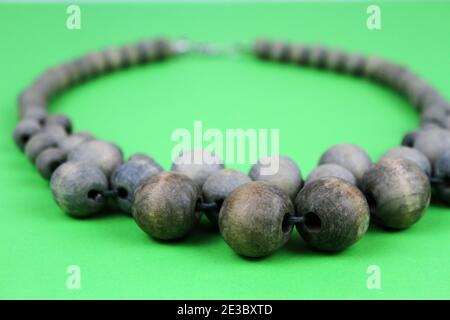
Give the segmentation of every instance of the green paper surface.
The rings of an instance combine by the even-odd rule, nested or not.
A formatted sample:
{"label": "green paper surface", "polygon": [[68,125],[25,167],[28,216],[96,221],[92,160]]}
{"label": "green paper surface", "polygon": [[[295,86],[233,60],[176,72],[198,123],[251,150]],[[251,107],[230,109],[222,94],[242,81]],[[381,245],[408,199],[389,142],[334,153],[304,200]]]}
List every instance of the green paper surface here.
{"label": "green paper surface", "polygon": [[[81,4],[81,30],[66,29],[67,4],[0,4],[0,116],[0,298],[118,299],[337,299],[450,298],[450,208],[432,205],[418,224],[403,232],[390,232],[373,226],[359,243],[339,254],[325,254],[310,249],[295,231],[286,246],[265,259],[251,260],[236,256],[205,218],[187,239],[173,243],[159,242],[151,239],[139,229],[131,218],[118,213],[87,220],[74,220],[62,213],[53,200],[48,185],[12,142],[12,131],[17,121],[16,96],[44,69],[92,50],[154,36],[187,37],[200,41],[249,43],[259,36],[326,45],[351,51],[383,56],[410,66],[450,97],[450,2],[381,2],[382,30],[369,30],[366,26],[368,3],[342,3],[140,4]],[[356,143],[365,149],[375,161],[386,150],[398,146],[403,135],[419,125],[418,116],[405,100],[393,92],[364,80],[322,71],[260,61],[249,56],[215,57],[190,55],[105,76],[71,90],[54,101],[50,111],[66,113],[73,121],[75,130],[89,130],[98,137],[117,143],[127,156],[138,151],[149,153],[166,168],[170,169],[171,133],[178,128],[193,130],[194,120],[202,120],[204,128],[280,129],[280,152],[295,159],[305,176],[315,167],[322,152],[335,143]],[[71,290],[66,285],[69,265],[78,265],[81,271],[81,290]],[[369,290],[367,268],[372,265],[380,266],[381,289]],[[248,172],[249,163],[229,166]]]}

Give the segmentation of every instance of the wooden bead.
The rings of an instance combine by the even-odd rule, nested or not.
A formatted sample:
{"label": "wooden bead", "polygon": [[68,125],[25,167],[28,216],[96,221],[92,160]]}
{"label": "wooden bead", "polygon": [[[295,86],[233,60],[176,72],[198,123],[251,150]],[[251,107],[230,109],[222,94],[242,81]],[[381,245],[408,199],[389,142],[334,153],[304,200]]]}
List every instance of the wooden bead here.
{"label": "wooden bead", "polygon": [[377,223],[390,228],[401,229],[409,227],[418,221],[423,215],[429,204],[431,191],[430,190],[430,184],[427,176],[417,165],[410,161],[402,159],[391,159],[387,158],[380,161],[365,173],[361,187],[368,200],[371,210],[372,216]]}
{"label": "wooden bead", "polygon": [[292,225],[286,222],[285,217],[294,215],[294,208],[291,201],[285,193],[276,187],[268,183],[261,181],[247,183],[237,188],[226,198],[219,215],[219,229],[226,243],[238,254],[249,257],[261,257],[269,255],[282,246],[288,241],[292,231]]}
{"label": "wooden bead", "polygon": [[54,199],[64,212],[73,217],[81,218],[90,216],[99,211],[105,206],[105,200],[102,194],[108,187],[108,183],[107,179],[100,169],[87,163],[77,162],[66,162],[58,167],[51,177],[50,185]]}
{"label": "wooden bead", "polygon": [[117,195],[117,202],[120,208],[126,213],[131,214],[135,189],[145,180],[158,173],[163,171],[159,165],[154,165],[149,162],[140,161],[134,160],[136,161],[129,161],[121,165],[115,170],[111,176],[111,183],[112,189],[116,191]]}
{"label": "wooden bead", "polygon": [[187,175],[190,178],[201,188],[205,181],[211,174],[224,168],[222,160],[218,157],[214,155],[210,152],[206,150],[190,150],[184,152],[178,157],[173,162],[171,170],[177,172]]}
{"label": "wooden bead", "polygon": [[326,150],[319,160],[319,164],[327,164],[331,163],[339,165],[347,169],[354,175],[357,180],[359,184],[365,172],[372,165],[370,158],[366,152],[358,146],[351,144],[337,144]]}
{"label": "wooden bead", "polygon": [[260,159],[257,163],[252,166],[249,173],[250,178],[255,181],[263,181],[268,182],[276,186],[286,193],[291,199],[294,199],[301,187],[302,179],[301,171],[295,162],[290,158],[283,156],[272,156]]}
{"label": "wooden bead", "polygon": [[62,164],[66,161],[67,155],[64,151],[58,148],[52,147],[44,150],[37,156],[36,161],[36,167],[38,171],[43,178],[48,180],[56,169]]}
{"label": "wooden bead", "polygon": [[32,138],[32,136],[41,131],[43,129],[42,128],[38,121],[34,119],[24,119],[19,122],[15,129],[13,133],[13,138],[16,145],[22,150],[23,150],[28,141]]}
{"label": "wooden bead", "polygon": [[424,154],[428,159],[433,164],[442,153],[450,148],[450,131],[442,129],[429,129],[420,131],[416,138],[414,142],[414,148],[418,150]]}
{"label": "wooden bead", "polygon": [[359,189],[352,184],[339,178],[331,177],[326,177],[315,180],[305,185],[296,197],[295,204],[297,215],[304,217],[304,222],[296,225],[298,231],[303,238],[308,244],[317,249],[329,251],[341,251],[352,245],[362,238],[368,229],[369,221],[369,208],[366,199]]}
{"label": "wooden bead", "polygon": [[200,217],[200,213],[195,211],[196,205],[201,196],[199,187],[189,178],[183,174],[172,172],[164,172],[155,175],[143,183],[136,189],[132,212],[135,220],[139,227],[146,233],[155,238],[165,240],[170,240],[180,238],[186,235],[197,223]]}
{"label": "wooden bead", "polygon": [[380,160],[388,158],[395,159],[403,159],[411,161],[421,168],[429,177],[431,174],[431,165],[429,161],[426,156],[416,149],[402,146],[403,147],[398,147],[390,150],[383,154]]}
{"label": "wooden bead", "polygon": [[306,184],[321,178],[328,177],[336,177],[346,181],[352,184],[356,185],[356,179],[352,173],[344,167],[334,164],[323,164],[325,165],[320,165],[313,170],[309,175],[307,179]]}
{"label": "wooden bead", "polygon": [[218,206],[217,210],[209,210],[205,212],[205,213],[208,218],[214,225],[218,225],[218,218],[220,209],[224,201],[228,195],[238,187],[242,185],[251,181],[249,177],[243,173],[237,170],[231,169],[222,169],[210,175],[204,184],[202,188],[203,198],[206,203],[211,203],[215,202]]}
{"label": "wooden bead", "polygon": [[75,161],[86,162],[101,169],[106,177],[110,177],[113,171],[119,166],[123,163],[123,155],[121,150],[115,145],[109,142],[100,140],[88,140],[83,142],[76,147],[69,153],[68,158],[69,161]]}

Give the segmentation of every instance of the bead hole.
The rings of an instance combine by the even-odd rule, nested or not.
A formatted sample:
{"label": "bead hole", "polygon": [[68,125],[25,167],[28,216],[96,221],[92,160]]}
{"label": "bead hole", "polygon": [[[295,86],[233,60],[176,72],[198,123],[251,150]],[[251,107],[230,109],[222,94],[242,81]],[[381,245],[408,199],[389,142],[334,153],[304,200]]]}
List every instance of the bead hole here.
{"label": "bead hole", "polygon": [[315,233],[320,232],[321,228],[321,220],[318,215],[312,212],[308,212],[304,217],[304,226],[311,232]]}
{"label": "bead hole", "polygon": [[62,163],[62,161],[53,161],[49,163],[49,169],[52,174]]}
{"label": "bead hole", "polygon": [[128,191],[123,187],[119,187],[117,190],[117,196],[122,199],[127,199],[128,197]]}
{"label": "bead hole", "polygon": [[283,218],[282,224],[281,226],[282,232],[286,234],[291,232],[293,227],[293,223],[289,222],[288,219],[291,215],[290,213],[286,213]]}
{"label": "bead hole", "polygon": [[377,206],[376,200],[375,199],[372,193],[368,193],[366,194],[366,198],[369,208],[370,212],[374,212]]}
{"label": "bead hole", "polygon": [[221,211],[220,210],[224,202],[224,199],[219,199],[215,201],[215,203],[217,207],[217,211]]}
{"label": "bead hole", "polygon": [[30,135],[28,134],[24,134],[23,136],[22,134],[21,141],[24,145],[29,141],[30,137]]}
{"label": "bead hole", "polygon": [[96,190],[90,190],[88,193],[88,198],[94,201],[96,201],[100,199],[101,195],[102,194],[98,191]]}

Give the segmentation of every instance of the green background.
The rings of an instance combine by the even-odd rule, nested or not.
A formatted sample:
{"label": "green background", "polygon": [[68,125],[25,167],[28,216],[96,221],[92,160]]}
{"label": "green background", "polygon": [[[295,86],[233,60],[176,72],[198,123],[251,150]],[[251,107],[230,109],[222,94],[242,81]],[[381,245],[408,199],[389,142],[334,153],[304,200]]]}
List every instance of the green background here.
{"label": "green background", "polygon": [[[314,298],[361,299],[402,298],[450,298],[450,209],[433,205],[418,224],[402,232],[389,232],[373,226],[359,243],[340,254],[325,254],[309,249],[295,232],[287,245],[265,260],[250,260],[239,257],[223,242],[219,234],[205,221],[185,240],[174,243],[156,242],[145,235],[130,218],[118,213],[87,220],[74,220],[63,214],[53,201],[48,186],[25,157],[12,143],[11,134],[16,122],[16,96],[45,68],[94,49],[159,35],[217,42],[250,41],[260,36],[322,44],[368,54],[382,55],[408,65],[429,80],[448,97],[450,93],[449,33],[450,29],[450,3],[425,1],[421,3],[412,2],[380,3],[382,14],[382,30],[376,31],[366,29],[367,5],[374,3],[207,4],[81,4],[82,29],[76,32],[65,28],[67,4],[15,5],[0,5],[1,60],[0,65],[0,298],[152,298],[173,299],[200,298],[293,299]],[[171,133],[176,128],[193,129],[193,120],[202,120],[204,128],[280,128],[281,152],[296,160],[305,176],[314,168],[321,153],[332,144],[347,142],[359,144],[376,160],[387,149],[397,146],[404,133],[418,126],[418,117],[403,99],[390,91],[360,79],[285,65],[265,63],[246,56],[234,58],[188,56],[158,64],[146,66],[110,75],[79,87],[58,98],[51,107],[52,111],[67,113],[73,120],[76,130],[89,130],[101,138],[113,141],[122,147],[127,156],[134,152],[143,151],[153,155],[166,169],[170,167]],[[382,290],[368,290],[366,268],[373,264],[380,266],[382,274]],[[81,290],[68,290],[66,268],[73,263],[81,268]],[[233,166],[248,171],[248,165]]]}

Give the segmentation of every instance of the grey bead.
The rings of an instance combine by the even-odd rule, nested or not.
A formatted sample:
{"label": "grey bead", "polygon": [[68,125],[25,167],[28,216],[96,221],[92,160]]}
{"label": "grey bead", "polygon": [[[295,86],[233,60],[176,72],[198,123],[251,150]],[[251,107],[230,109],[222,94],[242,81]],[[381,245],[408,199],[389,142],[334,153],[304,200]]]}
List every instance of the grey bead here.
{"label": "grey bead", "polygon": [[252,50],[253,50],[253,52],[258,58],[265,59],[269,58],[269,54],[271,50],[272,44],[272,43],[266,40],[262,39],[259,39],[254,42]]}
{"label": "grey bead", "polygon": [[58,148],[51,147],[44,150],[37,156],[36,161],[36,166],[38,171],[43,178],[48,180],[56,169],[62,164],[66,161],[67,156],[65,152]]}
{"label": "grey bead", "polygon": [[307,59],[307,64],[313,67],[320,68],[324,66],[327,52],[327,50],[319,46],[314,46],[309,48],[309,51]]}
{"label": "grey bead", "polygon": [[113,48],[108,48],[102,51],[101,54],[103,55],[106,65],[107,70],[109,70],[113,71],[122,68],[124,65],[124,57],[121,53],[120,48],[111,47]]}
{"label": "grey bead", "polygon": [[135,191],[133,207],[133,217],[140,228],[145,232],[151,236],[158,239],[167,240],[178,239],[188,234],[197,223],[200,217],[200,213],[195,211],[196,205],[201,196],[199,187],[189,178],[183,174],[172,172],[164,172],[155,175],[140,185]]}
{"label": "grey bead", "polygon": [[342,51],[336,50],[326,50],[325,52],[324,65],[326,69],[333,71],[338,71],[336,72],[342,71],[347,57]]}
{"label": "grey bead", "polygon": [[83,142],[94,139],[93,137],[85,134],[81,132],[82,133],[78,133],[71,135],[70,135],[59,141],[58,142],[58,147],[62,150],[68,154],[70,152]]}
{"label": "grey bead", "polygon": [[41,132],[36,134],[29,140],[25,146],[25,153],[30,161],[34,163],[38,155],[44,150],[48,148],[57,146],[57,140],[51,135],[46,132]]}
{"label": "grey bead", "polygon": [[450,182],[449,184],[450,178],[450,150],[447,150],[439,156],[434,164],[434,176],[442,181],[436,184],[436,190],[438,197],[446,203],[450,205]]}
{"label": "grey bead", "polygon": [[52,125],[61,126],[66,132],[66,133],[70,134],[72,130],[72,125],[70,119],[64,115],[60,114],[53,114],[49,116],[48,116],[45,122],[46,127],[47,126],[54,126]]}
{"label": "grey bead", "polygon": [[87,163],[77,162],[66,162],[57,168],[51,177],[50,185],[54,199],[64,212],[73,217],[81,218],[90,216],[100,211],[104,206],[106,202],[103,193],[108,189],[108,183],[107,179],[100,169]]}
{"label": "grey bead", "polygon": [[309,175],[307,179],[306,184],[321,178],[328,177],[336,177],[346,181],[356,186],[356,179],[354,175],[347,169],[339,165],[330,163],[331,164],[326,164],[320,165],[313,170]]}
{"label": "grey bead", "polygon": [[294,208],[292,203],[285,193],[278,188],[268,183],[261,181],[257,181],[244,184],[236,189],[226,198],[219,215],[219,229],[226,243],[238,254],[249,257],[261,257],[269,255],[282,246],[287,242],[291,234],[293,225],[286,222],[286,217],[294,215]]}
{"label": "grey bead", "polygon": [[19,107],[21,108],[25,106],[40,106],[45,109],[47,102],[45,98],[39,91],[32,87],[29,88],[25,90],[19,95],[18,100]]}
{"label": "grey bead", "polygon": [[416,149],[408,147],[402,146],[403,147],[398,147],[390,150],[383,154],[380,160],[388,158],[397,159],[403,159],[411,161],[421,168],[429,177],[431,174],[431,165],[429,161],[425,155]]}
{"label": "grey bead", "polygon": [[23,150],[26,144],[32,137],[32,136],[36,134],[42,130],[42,128],[38,121],[37,121],[33,119],[25,119],[21,121],[20,121],[14,130],[13,134],[13,138],[16,145],[22,150]]}
{"label": "grey bead", "polygon": [[319,160],[319,164],[328,164],[330,163],[337,164],[347,169],[354,175],[357,180],[359,184],[365,172],[371,165],[371,159],[365,151],[359,147],[353,144],[337,144],[326,150]]}
{"label": "grey bead", "polygon": [[269,53],[269,57],[271,60],[278,61],[285,61],[289,59],[290,53],[291,48],[290,45],[285,42],[274,42],[270,47]]}
{"label": "grey bead", "polygon": [[139,54],[139,58],[140,62],[145,63],[147,62],[156,60],[158,58],[158,54],[157,50],[158,50],[157,46],[153,40],[143,40],[136,45]]}
{"label": "grey bead", "polygon": [[442,129],[429,129],[420,131],[416,138],[413,147],[421,152],[429,159],[430,163],[434,163],[437,159],[442,153],[450,148],[450,131]]}
{"label": "grey bead", "polygon": [[367,231],[369,224],[369,208],[366,199],[359,189],[352,184],[339,178],[331,177],[320,178],[305,185],[296,197],[295,204],[296,210],[298,215],[304,218],[304,222],[296,225],[297,229],[302,237],[308,244],[317,249],[329,251],[341,251],[352,245],[361,239]]}
{"label": "grey bead", "polygon": [[59,125],[55,124],[48,124],[43,127],[43,132],[44,132],[50,136],[52,136],[56,141],[60,141],[66,138],[68,135],[65,128]]}
{"label": "grey bead", "polygon": [[92,65],[93,72],[97,75],[101,74],[107,71],[107,65],[105,57],[102,53],[103,52],[90,52],[92,53],[88,53],[85,57],[85,59],[89,60],[91,67]]}
{"label": "grey bead", "polygon": [[88,140],[83,142],[76,147],[69,153],[68,158],[69,161],[77,161],[86,162],[101,169],[106,177],[110,177],[113,171],[119,166],[123,163],[123,155],[121,150],[115,145],[109,142],[100,140]]}
{"label": "grey bead", "polygon": [[131,214],[132,210],[132,205],[136,188],[144,181],[154,175],[163,171],[161,167],[148,162],[140,161],[128,161],[117,168],[111,176],[111,184],[112,188],[117,194],[117,202],[120,208],[125,212]]}
{"label": "grey bead", "polygon": [[136,153],[132,155],[128,158],[128,161],[133,161],[138,160],[136,161],[152,162],[154,161],[153,158],[144,153]]}
{"label": "grey bead", "polygon": [[276,186],[282,190],[293,200],[301,187],[302,179],[301,171],[295,162],[290,158],[283,156],[272,156],[260,159],[257,163],[252,166],[249,173],[250,178],[255,181],[266,181]]}
{"label": "grey bead", "polygon": [[308,57],[310,52],[310,48],[302,44],[292,45],[290,52],[289,50],[289,56],[288,60],[293,63],[303,65],[307,63],[308,61]]}
{"label": "grey bead", "polygon": [[171,170],[177,172],[182,173],[186,175],[194,181],[200,188],[205,182],[208,177],[213,173],[224,168],[223,161],[218,157],[214,155],[210,152],[206,150],[190,150],[184,152],[178,157],[173,162]]}
{"label": "grey bead", "polygon": [[218,207],[217,210],[209,210],[205,212],[205,213],[208,218],[214,225],[218,225],[218,218],[220,209],[226,197],[234,190],[238,187],[246,183],[251,182],[251,180],[248,176],[241,172],[237,170],[231,169],[222,169],[210,175],[206,181],[203,185],[202,189],[203,197],[204,201],[208,203],[217,203]]}
{"label": "grey bead", "polygon": [[383,71],[383,69],[387,62],[383,59],[378,57],[369,57],[366,62],[365,67],[363,72],[364,76],[374,80],[379,81],[381,72]]}
{"label": "grey bead", "polygon": [[342,68],[344,72],[349,74],[358,76],[362,74],[366,65],[367,61],[363,56],[356,54],[349,54],[343,62],[343,66]]}
{"label": "grey bead", "polygon": [[136,65],[141,62],[140,61],[140,53],[138,49],[138,47],[133,44],[129,44],[131,45],[126,45],[120,48],[120,52],[123,57],[123,65],[126,67],[131,67]]}
{"label": "grey bead", "polygon": [[38,124],[44,125],[47,118],[48,114],[46,110],[40,107],[34,107],[32,108],[24,109],[21,116],[21,119],[30,119],[35,120],[40,123]]}
{"label": "grey bead", "polygon": [[426,175],[417,165],[410,161],[402,159],[383,159],[366,172],[363,179],[362,188],[368,200],[371,210],[371,215],[377,223],[390,228],[401,229],[409,227],[418,221],[423,215],[429,204],[431,194],[429,181]]}

